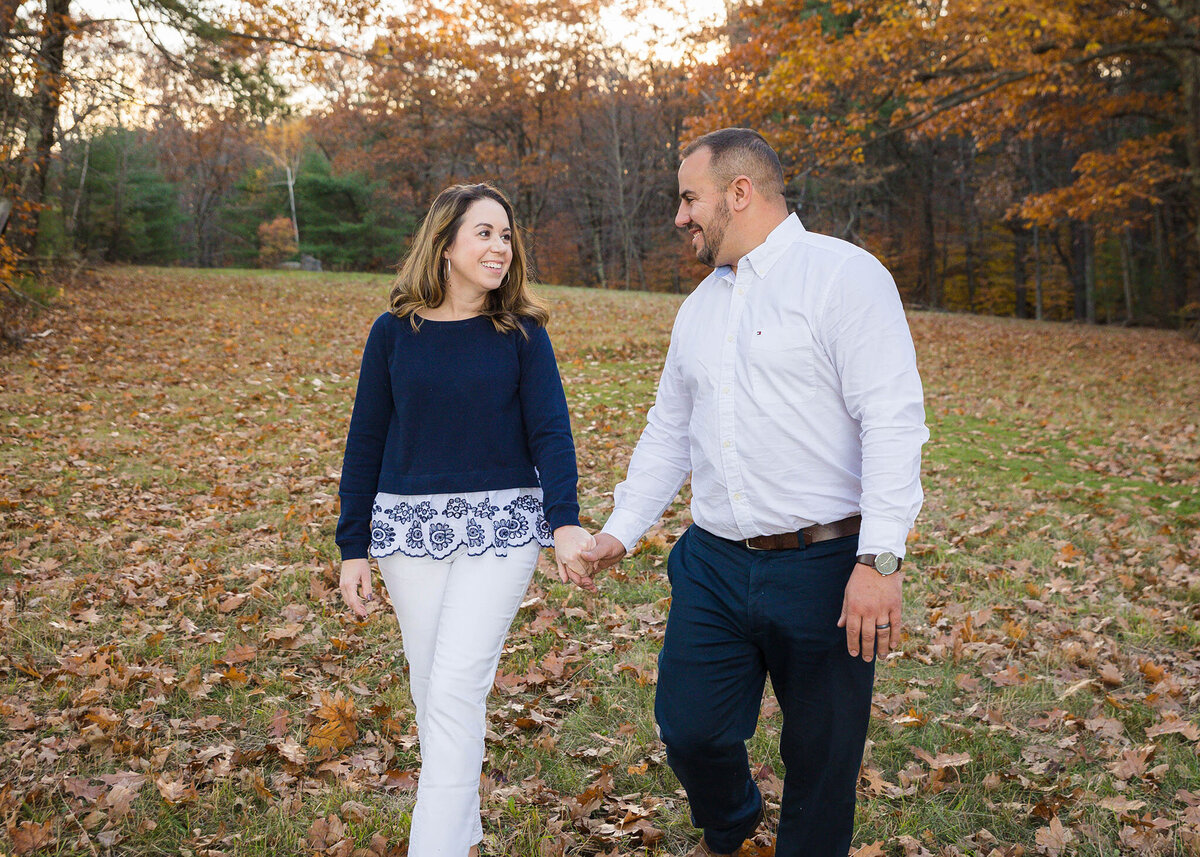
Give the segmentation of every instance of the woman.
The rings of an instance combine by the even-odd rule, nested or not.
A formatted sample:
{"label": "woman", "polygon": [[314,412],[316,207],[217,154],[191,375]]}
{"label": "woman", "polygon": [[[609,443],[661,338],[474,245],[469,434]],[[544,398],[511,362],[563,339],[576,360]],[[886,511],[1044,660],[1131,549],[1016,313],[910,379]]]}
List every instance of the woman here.
{"label": "woman", "polygon": [[339,587],[346,602],[360,617],[367,614],[360,598],[372,598],[368,553],[376,558],[400,625],[417,719],[422,764],[409,844],[410,857],[475,855],[482,836],[478,787],[484,751],[486,703],[505,637],[530,581],[540,547],[553,544],[560,578],[591,587],[577,554],[595,542],[579,525],[576,459],[563,390],[545,324],[549,313],[528,290],[524,252],[508,200],[491,185],[450,186],[437,197],[417,234],[391,292],[390,310],[375,321],[366,343],[346,447],[340,490],[342,509],[335,538],[343,556]]}

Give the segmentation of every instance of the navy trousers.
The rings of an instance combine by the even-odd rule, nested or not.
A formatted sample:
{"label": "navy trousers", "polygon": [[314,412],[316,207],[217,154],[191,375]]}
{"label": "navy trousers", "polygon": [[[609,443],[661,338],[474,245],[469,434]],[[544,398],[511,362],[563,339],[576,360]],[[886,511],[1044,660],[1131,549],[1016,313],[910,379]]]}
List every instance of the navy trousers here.
{"label": "navy trousers", "polygon": [[775,854],[784,857],[846,857],[852,837],[856,786],[870,712],[875,663],[849,657],[844,630],[837,627],[846,585],[855,563],[858,536],[831,540],[796,550],[759,551],[716,537],[693,524],[675,544],[668,561],[672,599],[659,666],[655,711],[670,765],[688,794],[694,825],[703,829],[707,845],[718,853],[733,853],[753,831],[762,799],[751,777],[745,743],[755,731],[766,677],[769,673],[783,716],[780,752],[786,770]]}

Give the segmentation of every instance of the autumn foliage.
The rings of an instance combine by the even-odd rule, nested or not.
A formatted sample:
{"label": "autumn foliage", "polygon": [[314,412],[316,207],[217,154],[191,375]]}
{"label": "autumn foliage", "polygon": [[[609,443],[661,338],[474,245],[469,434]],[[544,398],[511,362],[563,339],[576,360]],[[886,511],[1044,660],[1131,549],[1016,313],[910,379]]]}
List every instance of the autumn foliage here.
{"label": "autumn foliage", "polygon": [[[603,0],[465,0],[450,10],[432,0],[409,2],[402,13],[375,2],[229,4],[176,16],[172,3],[149,3],[146,13],[178,36],[179,49],[55,3],[5,5],[7,78],[14,97],[0,98],[0,134],[7,140],[5,194],[20,203],[18,256],[217,265],[258,265],[258,225],[287,215],[303,252],[335,270],[390,270],[433,196],[448,183],[490,179],[507,192],[528,231],[535,271],[543,281],[607,288],[686,292],[704,275],[672,225],[680,143],[721,124],[761,127],[785,157],[791,203],[809,228],[854,240],[885,260],[909,303],[933,308],[1094,322],[1200,327],[1200,27],[1194,2],[1106,0],[922,3],[905,0],[771,0],[731,3],[726,27],[707,29],[688,18],[671,29],[651,30],[650,0],[622,4],[626,17],[642,21],[645,45],[616,45],[601,25],[613,6]],[[124,92],[148,93],[130,128]],[[304,105],[288,94],[285,78],[302,89]]]}
{"label": "autumn foliage", "polygon": [[298,247],[294,238],[292,221],[286,217],[280,217],[259,225],[258,230],[259,246],[258,259],[260,266],[270,268],[295,255]]}
{"label": "autumn foliage", "polygon": [[1197,9],[1194,3],[1095,0],[927,3],[766,0],[739,7],[730,54],[711,66],[696,88],[711,97],[704,115],[689,126],[698,130],[730,123],[760,126],[789,158],[804,181],[797,195],[840,207],[846,234],[880,250],[923,303],[1005,312],[1072,315],[1083,321],[1175,318],[1195,296],[1200,273],[1200,120]]}

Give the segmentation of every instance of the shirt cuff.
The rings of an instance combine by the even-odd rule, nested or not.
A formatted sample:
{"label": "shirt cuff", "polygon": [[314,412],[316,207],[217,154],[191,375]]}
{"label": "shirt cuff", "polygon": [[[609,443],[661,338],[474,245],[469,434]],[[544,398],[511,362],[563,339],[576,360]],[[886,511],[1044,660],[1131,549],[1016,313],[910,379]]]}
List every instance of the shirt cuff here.
{"label": "shirt cuff", "polygon": [[907,537],[910,527],[902,522],[891,520],[868,519],[864,517],[859,535],[858,554],[877,554],[890,551],[899,558],[904,558]]}
{"label": "shirt cuff", "polygon": [[365,559],[369,558],[369,552],[367,543],[353,543],[339,546],[342,562],[354,559]]}
{"label": "shirt cuff", "polygon": [[616,538],[626,549],[627,554],[631,553],[649,527],[634,513],[617,509],[610,516],[601,531]]}

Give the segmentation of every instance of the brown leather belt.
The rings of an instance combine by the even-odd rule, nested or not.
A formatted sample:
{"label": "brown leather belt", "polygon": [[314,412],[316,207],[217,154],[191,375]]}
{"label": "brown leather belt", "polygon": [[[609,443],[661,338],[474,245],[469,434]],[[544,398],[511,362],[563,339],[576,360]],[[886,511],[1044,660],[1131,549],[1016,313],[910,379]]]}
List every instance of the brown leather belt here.
{"label": "brown leather belt", "polygon": [[854,516],[827,524],[814,525],[794,532],[748,538],[738,542],[751,549],[758,550],[774,550],[795,549],[815,543],[857,534],[861,527],[861,515]]}

